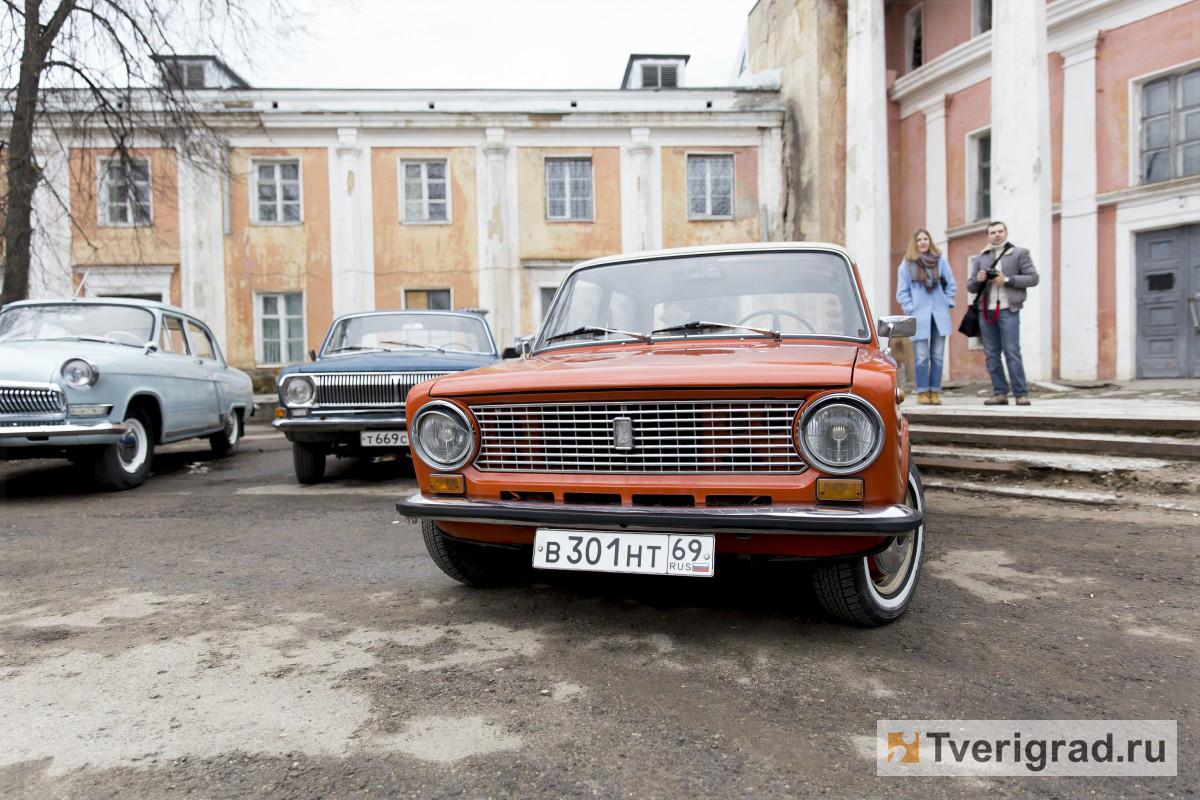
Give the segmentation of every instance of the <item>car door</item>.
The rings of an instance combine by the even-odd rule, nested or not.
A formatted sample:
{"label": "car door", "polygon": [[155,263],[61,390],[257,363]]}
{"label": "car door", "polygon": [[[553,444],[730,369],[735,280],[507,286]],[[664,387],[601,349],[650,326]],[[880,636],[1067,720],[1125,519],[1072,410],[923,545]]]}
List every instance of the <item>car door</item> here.
{"label": "car door", "polygon": [[224,368],[214,339],[208,329],[196,320],[187,317],[186,324],[188,339],[194,362],[200,367],[206,386],[198,400],[203,406],[201,414],[205,427],[216,428],[222,426],[222,415],[226,407],[219,375]]}
{"label": "car door", "polygon": [[207,423],[206,416],[212,403],[212,390],[201,359],[194,355],[188,341],[183,318],[173,314],[163,314],[159,338],[158,370],[162,385],[159,392],[163,405],[164,434],[166,438],[178,438],[212,426]]}

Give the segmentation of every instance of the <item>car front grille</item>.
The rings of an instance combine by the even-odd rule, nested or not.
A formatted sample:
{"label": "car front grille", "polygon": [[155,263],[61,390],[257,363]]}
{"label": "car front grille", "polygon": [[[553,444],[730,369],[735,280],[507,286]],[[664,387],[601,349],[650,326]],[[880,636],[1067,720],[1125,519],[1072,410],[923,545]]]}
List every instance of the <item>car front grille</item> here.
{"label": "car front grille", "polygon": [[445,372],[390,373],[311,373],[316,387],[315,407],[372,408],[392,408],[404,405],[408,391],[419,383],[449,374]]}
{"label": "car front grille", "polygon": [[[633,473],[797,473],[807,468],[793,444],[792,426],[802,401],[677,401],[581,404],[483,405],[470,407],[480,427],[481,449],[473,465],[480,470],[506,472]],[[616,436],[619,429],[631,433],[632,439],[618,450]]]}
{"label": "car front grille", "polygon": [[66,409],[65,397],[62,391],[56,387],[48,386],[32,386],[0,385],[0,416],[34,416],[64,414]]}

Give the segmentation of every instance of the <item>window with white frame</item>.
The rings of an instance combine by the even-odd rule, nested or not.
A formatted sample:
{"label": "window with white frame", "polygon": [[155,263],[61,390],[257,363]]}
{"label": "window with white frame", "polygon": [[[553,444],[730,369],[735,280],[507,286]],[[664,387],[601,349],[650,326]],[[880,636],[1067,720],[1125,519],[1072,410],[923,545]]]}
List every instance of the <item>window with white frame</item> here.
{"label": "window with white frame", "polygon": [[910,72],[920,67],[924,63],[923,52],[923,5],[918,5],[907,12],[905,20],[905,42],[906,72]]}
{"label": "window with white frame", "polygon": [[303,292],[284,292],[280,293],[263,293],[258,295],[258,364],[282,364],[302,361],[304,354]]}
{"label": "window with white frame", "polygon": [[451,291],[447,289],[427,289],[425,290],[406,290],[404,294],[405,298],[405,310],[451,310]]}
{"label": "window with white frame", "polygon": [[593,172],[592,159],[587,157],[573,157],[569,158],[549,158],[545,160],[547,218],[551,220],[590,220],[594,219]]}
{"label": "window with white frame", "polygon": [[734,216],[733,196],[734,155],[687,155],[687,176],[688,214],[689,218],[728,218]]}
{"label": "window with white frame", "polygon": [[411,223],[434,222],[449,222],[448,177],[448,162],[444,159],[418,160],[402,159],[401,164],[403,221]]}
{"label": "window with white frame", "polygon": [[992,0],[974,0],[974,12],[973,16],[974,24],[974,34],[977,35],[988,32],[992,29]]}
{"label": "window with white frame", "polygon": [[301,222],[301,182],[299,160],[280,160],[278,161],[257,161],[254,166],[255,186],[255,222],[262,224],[284,224]]}
{"label": "window with white frame", "polygon": [[549,308],[557,291],[558,286],[544,286],[539,287],[540,303],[541,310],[540,319],[544,319]]}
{"label": "window with white frame", "polygon": [[970,134],[968,138],[968,193],[971,221],[990,219],[991,215],[990,187],[991,169],[991,138],[989,129]]}
{"label": "window with white frame", "polygon": [[1141,103],[1142,183],[1150,183],[1200,174],[1200,68],[1194,68],[1189,71],[1150,81],[1142,86]]}
{"label": "window with white frame", "polygon": [[150,165],[148,157],[122,159],[118,158],[101,159],[99,163],[100,178],[98,211],[100,224],[107,226],[146,226],[152,223]]}

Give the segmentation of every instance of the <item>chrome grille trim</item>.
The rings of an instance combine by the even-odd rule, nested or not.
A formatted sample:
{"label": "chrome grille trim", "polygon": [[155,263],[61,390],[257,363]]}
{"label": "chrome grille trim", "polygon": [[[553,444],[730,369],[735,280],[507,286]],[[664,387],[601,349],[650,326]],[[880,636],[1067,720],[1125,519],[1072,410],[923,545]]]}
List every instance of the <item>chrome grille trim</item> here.
{"label": "chrome grille trim", "polygon": [[375,373],[353,372],[349,373],[308,373],[315,383],[316,393],[313,406],[319,408],[404,408],[407,392],[419,383],[449,374],[449,372],[381,372]]}
{"label": "chrome grille trim", "polygon": [[[625,473],[800,473],[807,467],[793,443],[792,426],[803,400],[772,401],[687,401],[474,405],[469,408],[479,424],[480,450],[473,466],[483,471],[514,472]],[[633,419],[634,450],[614,449],[613,420],[619,416]]]}
{"label": "chrome grille trim", "polygon": [[61,388],[50,384],[28,384],[6,383],[0,385],[0,415],[6,416],[55,415],[65,414],[66,408],[65,396]]}

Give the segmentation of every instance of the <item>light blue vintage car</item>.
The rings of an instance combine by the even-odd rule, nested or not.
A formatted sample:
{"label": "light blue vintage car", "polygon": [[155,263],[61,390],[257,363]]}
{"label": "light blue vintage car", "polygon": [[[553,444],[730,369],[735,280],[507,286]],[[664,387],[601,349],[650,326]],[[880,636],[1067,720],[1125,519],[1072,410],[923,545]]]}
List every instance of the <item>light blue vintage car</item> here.
{"label": "light blue vintage car", "polygon": [[242,435],[244,422],[254,411],[251,380],[245,373],[227,365],[212,333],[203,322],[177,308],[157,302],[108,298],[16,302],[0,308],[0,457],[6,459],[64,457],[93,470],[99,483],[115,490],[137,487],[149,476],[155,445],[206,436],[217,456],[233,454]]}

